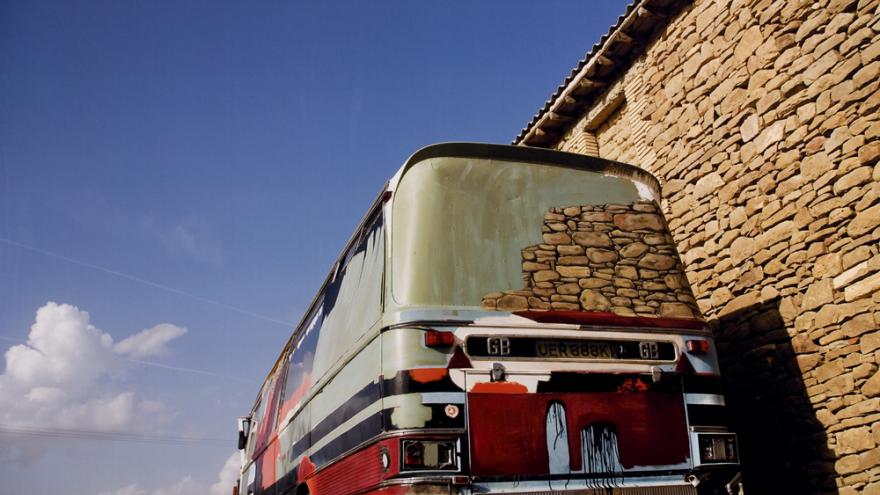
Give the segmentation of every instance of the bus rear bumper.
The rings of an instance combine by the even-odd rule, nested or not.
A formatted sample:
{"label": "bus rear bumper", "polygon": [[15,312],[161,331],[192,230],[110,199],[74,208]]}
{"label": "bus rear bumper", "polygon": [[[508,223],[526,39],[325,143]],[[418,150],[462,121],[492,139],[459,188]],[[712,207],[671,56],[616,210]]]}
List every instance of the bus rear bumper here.
{"label": "bus rear bumper", "polygon": [[569,479],[514,481],[472,482],[466,477],[443,478],[408,480],[396,480],[395,484],[387,485],[375,491],[371,491],[368,495],[481,495],[486,494],[525,495],[744,495],[739,471],[719,470],[712,472],[710,476],[703,475],[698,483],[690,482],[681,475],[658,477],[636,480],[597,480]]}

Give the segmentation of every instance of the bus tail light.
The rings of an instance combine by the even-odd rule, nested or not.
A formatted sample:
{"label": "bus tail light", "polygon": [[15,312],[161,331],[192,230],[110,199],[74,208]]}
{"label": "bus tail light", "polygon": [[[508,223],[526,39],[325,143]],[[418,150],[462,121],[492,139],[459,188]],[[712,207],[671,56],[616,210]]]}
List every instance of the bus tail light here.
{"label": "bus tail light", "polygon": [[455,341],[454,334],[448,331],[426,330],[424,334],[424,342],[427,347],[435,348],[440,347],[449,347],[453,345]]}
{"label": "bus tail light", "polygon": [[733,463],[737,463],[738,461],[736,438],[734,434],[698,434],[698,443],[700,459],[700,464]]}
{"label": "bus tail light", "polygon": [[403,470],[457,470],[456,457],[456,441],[427,440],[403,440],[402,444],[403,460]]}
{"label": "bus tail light", "polygon": [[704,354],[708,353],[710,349],[710,345],[708,340],[688,340],[686,343],[687,351],[692,354]]}

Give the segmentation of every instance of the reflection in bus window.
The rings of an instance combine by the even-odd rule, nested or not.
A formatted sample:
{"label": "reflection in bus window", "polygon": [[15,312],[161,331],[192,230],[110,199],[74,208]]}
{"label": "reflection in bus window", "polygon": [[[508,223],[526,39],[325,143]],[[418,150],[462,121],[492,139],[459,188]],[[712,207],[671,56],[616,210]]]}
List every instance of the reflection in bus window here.
{"label": "reflection in bus window", "polygon": [[283,420],[288,412],[296,408],[310,389],[313,383],[312,372],[314,357],[323,318],[322,306],[320,305],[313,316],[306,331],[290,354],[289,362],[281,409],[279,415]]}

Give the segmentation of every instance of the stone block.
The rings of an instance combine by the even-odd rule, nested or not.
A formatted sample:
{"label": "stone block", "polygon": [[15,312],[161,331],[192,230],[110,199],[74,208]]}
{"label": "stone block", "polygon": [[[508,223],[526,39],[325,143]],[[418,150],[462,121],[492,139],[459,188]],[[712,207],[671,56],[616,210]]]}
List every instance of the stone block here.
{"label": "stone block", "polygon": [[760,302],[760,293],[757,291],[751,291],[747,293],[736,297],[728,303],[718,312],[718,316],[723,316],[755,305]]}
{"label": "stone block", "polygon": [[844,291],[846,301],[852,301],[877,291],[880,287],[880,271],[871,276],[847,286]]}
{"label": "stone block", "polygon": [[581,289],[577,283],[567,283],[559,285],[556,289],[558,294],[567,295],[573,295],[580,294]]}
{"label": "stone block", "polygon": [[810,285],[807,290],[800,308],[805,311],[811,310],[832,302],[833,300],[833,291],[831,279],[825,279],[814,282]]}
{"label": "stone block", "polygon": [[556,248],[558,253],[562,256],[578,256],[584,254],[584,248],[578,245],[558,245]]}
{"label": "stone block", "polygon": [[854,378],[849,374],[844,374],[832,378],[825,382],[826,388],[825,393],[830,397],[834,397],[843,396],[852,393],[855,389]]}
{"label": "stone block", "polygon": [[643,268],[660,271],[670,270],[676,266],[676,260],[673,256],[650,253],[641,258],[638,263],[638,267]]}
{"label": "stone block", "polygon": [[598,278],[590,278],[588,279],[582,279],[577,282],[579,286],[584,289],[596,289],[612,285],[611,281]]}
{"label": "stone block", "polygon": [[571,207],[567,207],[563,209],[563,214],[567,217],[573,217],[581,214],[581,207],[579,206],[573,206]]}
{"label": "stone block", "polygon": [[543,270],[549,270],[550,266],[545,263],[539,263],[526,261],[522,263],[522,267],[523,271],[528,272]]}
{"label": "stone block", "polygon": [[857,337],[867,332],[878,329],[872,313],[865,313],[856,316],[842,324],[841,327],[842,332],[848,337]]}
{"label": "stone block", "polygon": [[[711,172],[697,180],[693,192],[693,196],[698,199],[713,193],[725,184],[724,181],[719,174],[715,172]],[[659,229],[651,229],[653,230],[660,230]]]}
{"label": "stone block", "polygon": [[590,276],[590,270],[585,266],[577,266],[557,265],[556,270],[562,278],[582,278]]}
{"label": "stone block", "polygon": [[809,179],[813,180],[817,179],[834,168],[833,164],[827,153],[823,152],[819,152],[805,158],[800,165],[800,171],[803,176]]}
{"label": "stone block", "polygon": [[839,253],[830,253],[818,258],[815,263],[812,271],[813,277],[818,279],[832,277],[841,273],[842,267],[841,257]]}
{"label": "stone block", "polygon": [[867,450],[872,449],[876,446],[869,427],[859,427],[842,431],[836,434],[837,448],[838,454],[849,454],[861,452]]}
{"label": "stone block", "polygon": [[608,311],[611,306],[609,299],[599,292],[591,289],[584,289],[579,298],[580,303],[584,310],[591,311]]}
{"label": "stone block", "polygon": [[637,258],[641,256],[649,249],[647,245],[641,242],[634,242],[623,247],[619,252],[622,257],[627,258]]}
{"label": "stone block", "polygon": [[586,248],[586,255],[592,263],[602,264],[607,263],[613,263],[617,261],[618,257],[616,251],[596,248]]}
{"label": "stone block", "polygon": [[836,417],[840,420],[864,416],[868,414],[874,414],[878,411],[880,411],[880,398],[873,398],[861,401],[860,401],[841,410],[836,413]]}
{"label": "stone block", "polygon": [[875,397],[880,396],[880,372],[876,372],[873,376],[866,381],[862,386],[861,391],[865,396],[870,397]]}
{"label": "stone block", "polygon": [[[870,260],[866,259],[860,263],[848,269],[833,279],[833,285],[836,290],[847,286],[853,282],[879,269],[880,269],[880,258],[875,257]],[[867,247],[863,246],[864,249],[860,251],[866,256],[870,256],[870,251]],[[843,263],[855,259],[851,256],[848,261],[846,254],[842,257]]]}
{"label": "stone block", "polygon": [[585,266],[589,265],[589,259],[585,256],[560,256],[557,260],[558,265],[572,265]]}
{"label": "stone block", "polygon": [[802,76],[805,83],[809,85],[817,80],[821,76],[830,72],[830,71],[840,60],[840,54],[835,50],[830,50],[817,60],[810,65],[803,73]]}
{"label": "stone block", "polygon": [[835,463],[834,467],[836,472],[840,474],[848,474],[858,472],[860,469],[859,455],[848,455],[838,459]]}
{"label": "stone block", "polygon": [[611,222],[612,218],[612,214],[610,212],[606,212],[586,212],[581,215],[581,220],[585,222]]}
{"label": "stone block", "polygon": [[552,233],[547,233],[543,234],[543,238],[545,243],[549,245],[566,245],[571,243],[571,239],[569,235],[563,232],[554,232]]}
{"label": "stone block", "polygon": [[524,296],[507,294],[502,296],[497,302],[496,307],[498,310],[507,311],[520,311],[529,309],[528,299]]}
{"label": "stone block", "polygon": [[653,231],[664,231],[664,224],[662,218],[656,214],[638,213],[614,214],[613,219],[614,225],[621,230],[626,231],[648,230]]}
{"label": "stone block", "polygon": [[615,276],[631,280],[634,280],[638,278],[638,273],[635,267],[630,266],[618,265],[615,269]]}
{"label": "stone block", "polygon": [[797,365],[801,372],[801,373],[805,374],[816,367],[821,358],[816,352],[812,354],[801,354],[796,356],[796,361]]}
{"label": "stone block", "polygon": [[880,332],[874,332],[876,333],[866,334],[861,336],[860,341],[860,353],[867,355],[879,349],[880,349]]}
{"label": "stone block", "polygon": [[536,282],[540,282],[551,281],[556,280],[560,278],[560,274],[556,271],[552,270],[542,270],[534,273],[533,277]]}
{"label": "stone block", "polygon": [[597,232],[574,232],[572,236],[575,243],[581,246],[588,247],[612,247],[613,244],[609,235],[605,233]]}
{"label": "stone block", "polygon": [[880,156],[880,142],[876,142],[874,143],[868,144],[861,147],[858,152],[858,158],[860,163],[867,166],[871,166],[875,164]]}
{"label": "stone block", "polygon": [[869,166],[863,166],[851,171],[836,181],[833,185],[832,191],[837,195],[841,195],[853,188],[861,185],[867,183],[872,180],[873,169]]}

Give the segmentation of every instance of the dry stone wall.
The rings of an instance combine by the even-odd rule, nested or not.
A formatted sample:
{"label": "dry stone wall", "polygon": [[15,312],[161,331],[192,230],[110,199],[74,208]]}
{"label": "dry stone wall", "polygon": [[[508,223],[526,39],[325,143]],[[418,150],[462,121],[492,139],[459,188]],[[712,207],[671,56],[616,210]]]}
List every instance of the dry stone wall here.
{"label": "dry stone wall", "polygon": [[[630,148],[644,150],[633,161],[657,174],[664,184],[666,215],[702,311],[716,328],[730,402],[741,437],[749,493],[801,493],[880,494],[880,254],[880,3],[876,0],[701,0],[685,8],[646,49],[623,79],[640,78],[639,94],[625,94],[629,110],[602,132],[631,136]],[[556,144],[556,148],[578,151],[582,121]],[[619,142],[604,152],[623,157]]]}
{"label": "dry stone wall", "polygon": [[546,213],[542,229],[543,243],[525,247],[522,251],[522,266],[525,288],[486,294],[481,301],[482,308],[506,311],[539,310],[588,311],[608,312],[628,316],[699,318],[700,314],[666,224],[656,204],[650,201],[640,201],[629,205],[617,204],[552,208]]}

